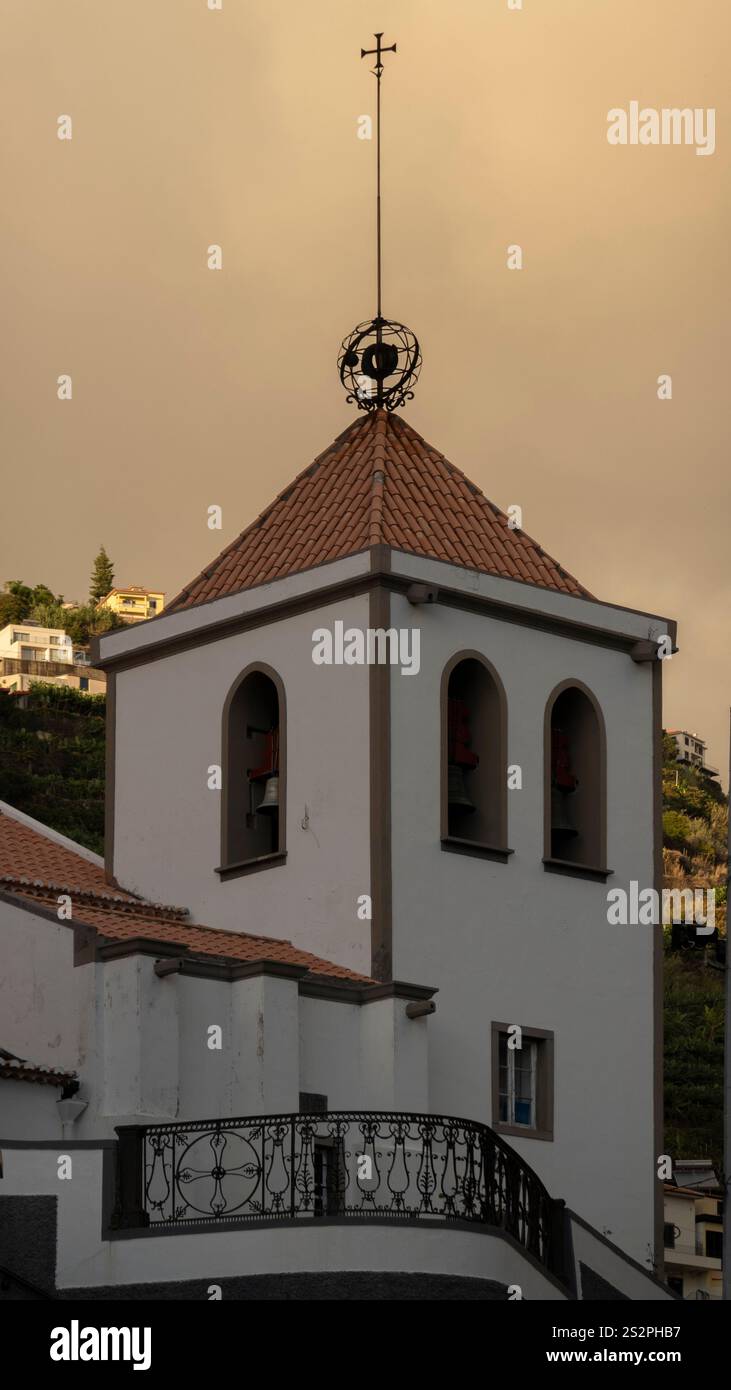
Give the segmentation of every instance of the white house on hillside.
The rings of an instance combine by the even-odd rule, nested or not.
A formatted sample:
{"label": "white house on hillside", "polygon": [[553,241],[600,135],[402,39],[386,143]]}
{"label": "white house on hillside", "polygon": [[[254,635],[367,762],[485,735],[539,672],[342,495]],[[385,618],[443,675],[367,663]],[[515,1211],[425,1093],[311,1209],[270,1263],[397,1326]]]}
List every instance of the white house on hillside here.
{"label": "white house on hillside", "polygon": [[7,625],[0,630],[0,689],[16,692],[27,692],[34,682],[42,681],[65,686],[92,694],[104,693],[105,682],[101,672],[90,668],[86,651],[73,644],[71,636],[62,629],[45,627],[34,621],[27,619],[19,623]]}
{"label": "white house on hillside", "polygon": [[[396,1296],[404,1278],[428,1297],[464,1287],[460,1296],[546,1298],[668,1298],[662,1274],[661,939],[658,927],[608,925],[607,888],[660,887],[661,637],[676,638],[672,622],[598,601],[399,417],[378,409],[357,420],[154,621],[102,636],[95,662],[108,676],[107,864],[7,809],[0,819],[0,948],[10,988],[1,1045],[28,1068],[51,1067],[57,1083],[6,1076],[2,1198],[10,1217],[0,1261],[16,1278],[70,1297],[204,1296],[212,1280],[230,1297],[303,1296],[320,1280],[338,1296]],[[22,1239],[34,1229],[46,1273],[28,1266]],[[72,1157],[73,1179],[58,1179],[59,1153]]]}

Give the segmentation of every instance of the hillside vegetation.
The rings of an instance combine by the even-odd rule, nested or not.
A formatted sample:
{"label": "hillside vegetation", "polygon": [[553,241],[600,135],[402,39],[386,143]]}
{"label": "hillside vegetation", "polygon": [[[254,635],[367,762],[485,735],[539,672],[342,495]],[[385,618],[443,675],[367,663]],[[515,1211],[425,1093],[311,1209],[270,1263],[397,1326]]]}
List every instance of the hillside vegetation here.
{"label": "hillside vegetation", "polygon": [[26,695],[20,696],[0,690],[0,798],[98,853],[103,853],[104,827],[104,763],[105,695],[87,695],[69,688],[37,681]]}
{"label": "hillside vegetation", "polygon": [[675,1158],[711,1157],[719,1173],[722,1169],[723,1067],[725,984],[722,966],[726,943],[726,874],[728,803],[717,781],[676,762],[674,740],[664,737],[663,812],[665,886],[672,888],[713,888],[715,892],[717,940],[699,937],[690,929],[673,932],[669,926],[665,931],[665,1148]]}

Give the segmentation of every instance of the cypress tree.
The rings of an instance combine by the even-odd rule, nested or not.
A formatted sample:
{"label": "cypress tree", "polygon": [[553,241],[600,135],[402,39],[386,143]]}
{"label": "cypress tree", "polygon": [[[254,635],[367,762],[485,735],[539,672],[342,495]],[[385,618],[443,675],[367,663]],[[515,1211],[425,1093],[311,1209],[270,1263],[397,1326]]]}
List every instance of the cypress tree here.
{"label": "cypress tree", "polygon": [[90,598],[93,603],[97,602],[108,594],[113,586],[114,574],[113,565],[106,552],[104,546],[101,546],[95,560],[91,578],[90,593]]}

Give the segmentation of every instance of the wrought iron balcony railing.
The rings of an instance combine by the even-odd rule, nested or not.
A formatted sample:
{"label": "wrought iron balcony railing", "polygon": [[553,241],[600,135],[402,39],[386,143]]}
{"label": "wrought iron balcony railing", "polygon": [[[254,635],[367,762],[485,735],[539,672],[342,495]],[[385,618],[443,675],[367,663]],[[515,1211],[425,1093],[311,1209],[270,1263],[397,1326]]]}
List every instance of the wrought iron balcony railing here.
{"label": "wrought iron balcony railing", "polygon": [[111,1224],[116,1228],[150,1227],[164,1233],[170,1229],[322,1220],[408,1223],[469,1223],[505,1231],[551,1272],[564,1278],[564,1202],[552,1199],[535,1173],[504,1140],[485,1124],[428,1114],[334,1111],[320,1114],[293,1114],[119,1128],[117,1201]]}

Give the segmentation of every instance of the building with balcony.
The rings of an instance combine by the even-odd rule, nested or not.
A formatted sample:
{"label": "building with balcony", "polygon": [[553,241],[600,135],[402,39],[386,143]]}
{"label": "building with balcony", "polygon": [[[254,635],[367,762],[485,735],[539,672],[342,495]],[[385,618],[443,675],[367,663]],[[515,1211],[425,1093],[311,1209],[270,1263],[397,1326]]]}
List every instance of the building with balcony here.
{"label": "building with balcony", "polygon": [[676,1171],[676,1183],[665,1187],[665,1258],[666,1276],[669,1287],[683,1299],[722,1299],[723,1213],[723,1189],[713,1173],[711,1184],[701,1178],[699,1186],[682,1186],[682,1171]]}
{"label": "building with balcony", "polygon": [[[663,1282],[663,1189],[655,1174],[661,1134],[661,931],[650,926],[617,927],[608,921],[607,886],[661,886],[661,634],[676,635],[671,621],[596,600],[400,418],[379,410],[358,419],[152,623],[102,635],[94,659],[109,679],[106,862],[7,808],[0,818],[0,974],[8,994],[2,1045],[16,1060],[5,1079],[2,1266],[61,1297],[204,1297],[212,1281],[229,1297],[390,1297],[406,1296],[551,1299],[671,1299]],[[59,1153],[72,1157],[72,1180],[58,1181]],[[29,1229],[44,1265],[27,1263]]]}
{"label": "building with balcony", "polygon": [[719,777],[719,769],[708,763],[706,754],[707,744],[696,735],[683,730],[667,730],[668,734],[674,739],[677,750],[677,761],[697,769],[708,776]]}
{"label": "building with balcony", "polygon": [[71,637],[66,634],[64,630],[44,627],[31,620],[27,620],[23,623],[6,625],[0,632],[0,656],[22,660],[47,661],[72,663],[73,659],[73,645]]}
{"label": "building with balcony", "polygon": [[164,593],[157,591],[151,591],[139,586],[130,586],[126,588],[114,588],[102,599],[98,602],[97,607],[108,609],[128,623],[137,623],[158,616],[164,609]]}
{"label": "building with balcony", "polygon": [[88,649],[74,645],[71,637],[62,629],[46,628],[33,621],[26,620],[21,623],[8,625],[0,630],[0,688],[18,692],[27,692],[34,681],[47,681],[53,684],[64,685],[93,694],[104,693],[106,686],[105,673],[90,666]]}

